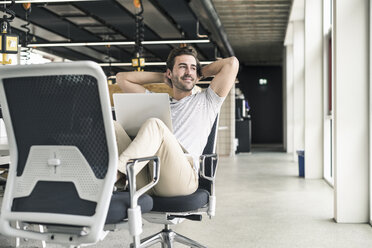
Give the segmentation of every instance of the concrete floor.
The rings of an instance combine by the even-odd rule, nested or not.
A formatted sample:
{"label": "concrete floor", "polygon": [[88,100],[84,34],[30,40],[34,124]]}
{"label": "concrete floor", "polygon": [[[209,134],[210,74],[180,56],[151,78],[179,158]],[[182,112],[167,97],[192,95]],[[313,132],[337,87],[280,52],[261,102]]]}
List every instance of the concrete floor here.
{"label": "concrete floor", "polygon": [[[293,248],[297,247],[306,248],[361,248],[372,247],[372,227],[367,224],[336,224],[333,219],[333,190],[324,180],[306,180],[299,178],[297,164],[291,161],[292,155],[278,152],[258,152],[250,154],[240,154],[233,158],[220,158],[220,162],[217,180],[217,213],[214,219],[204,218],[202,222],[186,221],[173,228],[177,232],[196,240],[210,248],[240,248],[244,247],[265,248]],[[92,247],[129,247],[129,236],[126,230],[111,233],[102,241]],[[143,237],[159,231],[162,227],[145,222]],[[14,247],[15,240],[0,235],[0,247]],[[21,247],[41,247],[41,243],[32,241],[22,242]],[[51,248],[60,247],[56,245],[46,245]],[[176,248],[185,246],[175,245]]]}

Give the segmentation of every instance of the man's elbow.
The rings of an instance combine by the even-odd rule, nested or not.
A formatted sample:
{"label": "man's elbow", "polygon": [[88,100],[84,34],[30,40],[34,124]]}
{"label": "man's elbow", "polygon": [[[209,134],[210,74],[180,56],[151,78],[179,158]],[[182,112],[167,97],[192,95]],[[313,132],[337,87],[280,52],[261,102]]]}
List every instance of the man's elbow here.
{"label": "man's elbow", "polygon": [[236,71],[237,72],[239,68],[239,60],[234,56],[232,56],[228,58],[228,62],[232,69]]}
{"label": "man's elbow", "polygon": [[116,82],[123,91],[125,91],[129,83],[129,82],[126,77],[125,74],[125,72],[120,72],[116,74]]}
{"label": "man's elbow", "polygon": [[116,82],[118,83],[125,80],[125,75],[124,77],[125,73],[126,72],[120,72],[116,74]]}
{"label": "man's elbow", "polygon": [[126,72],[120,72],[116,74],[116,81],[119,85],[124,84],[126,84],[128,81],[126,76]]}

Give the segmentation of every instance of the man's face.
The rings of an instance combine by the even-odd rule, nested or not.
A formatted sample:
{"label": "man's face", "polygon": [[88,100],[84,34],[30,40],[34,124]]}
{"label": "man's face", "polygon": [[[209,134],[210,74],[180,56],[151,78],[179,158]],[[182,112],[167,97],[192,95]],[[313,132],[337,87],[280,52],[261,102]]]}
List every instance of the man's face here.
{"label": "man's face", "polygon": [[168,78],[172,81],[173,87],[174,87],[179,90],[184,91],[191,91],[195,85],[197,81],[198,77],[197,76],[197,69],[196,60],[193,56],[189,55],[176,56],[174,66],[172,71],[171,72],[168,68],[167,73]]}

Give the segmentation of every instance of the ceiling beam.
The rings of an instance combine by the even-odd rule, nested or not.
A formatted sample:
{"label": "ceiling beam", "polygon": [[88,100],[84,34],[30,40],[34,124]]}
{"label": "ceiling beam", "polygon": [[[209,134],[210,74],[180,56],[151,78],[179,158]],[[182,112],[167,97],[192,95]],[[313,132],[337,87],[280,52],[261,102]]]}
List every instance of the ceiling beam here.
{"label": "ceiling beam", "polygon": [[230,24],[242,23],[247,24],[280,24],[287,25],[288,20],[284,19],[279,19],[274,21],[273,19],[253,19],[249,20],[245,19],[236,19],[238,18],[231,20],[225,20],[223,24],[223,25]]}
{"label": "ceiling beam", "polygon": [[[68,42],[68,38],[55,33],[51,31],[45,29],[35,24],[32,24],[28,27],[33,31],[29,35],[43,38],[45,40],[44,36],[48,38],[50,42]],[[117,59],[110,56],[108,59],[107,55],[96,51],[90,48],[85,48],[84,50],[76,48],[70,47],[69,49],[81,54],[85,54],[85,56],[87,56],[93,59],[101,60],[105,60],[109,59],[112,61],[117,61]],[[11,26],[21,31],[24,31],[23,25],[27,24],[27,22],[26,22],[20,18],[16,17],[15,17],[11,23]],[[5,15],[7,13],[0,11],[0,15],[4,14]]]}
{"label": "ceiling beam", "polygon": [[286,28],[287,26],[287,24],[286,23],[280,24],[262,23],[242,23],[241,23],[237,22],[237,23],[224,24],[224,26],[226,29],[231,28],[252,28],[250,27],[261,28],[261,27],[263,28],[272,27],[277,28],[282,27]]}
{"label": "ceiling beam", "polygon": [[[283,4],[283,3],[287,4],[291,4],[291,1],[293,0],[231,0],[227,2],[234,3],[250,5],[254,4],[252,5],[269,4],[267,5],[274,4]],[[220,3],[224,3],[227,1],[225,0],[213,0],[213,1],[215,5]]]}
{"label": "ceiling beam", "polygon": [[216,43],[220,49],[223,56],[228,57],[235,55],[232,47],[231,46],[223,27],[220,19],[215,9],[211,0],[201,0],[197,1],[193,0],[195,1],[190,1],[189,5],[202,24],[209,29],[212,34],[213,39]]}
{"label": "ceiling beam", "polygon": [[290,8],[290,4],[283,3],[281,4],[254,4],[238,3],[227,1],[226,2],[216,3],[214,4],[216,8],[222,8],[226,7],[230,8],[232,7],[237,8],[241,8],[260,9],[269,9],[273,8],[278,9],[285,8],[289,9]]}

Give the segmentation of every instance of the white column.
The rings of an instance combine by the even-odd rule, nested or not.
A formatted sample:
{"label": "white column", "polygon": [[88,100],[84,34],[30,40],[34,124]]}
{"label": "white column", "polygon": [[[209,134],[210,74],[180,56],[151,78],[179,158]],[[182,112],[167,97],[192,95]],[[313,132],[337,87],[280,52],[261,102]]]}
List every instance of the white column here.
{"label": "white column", "polygon": [[286,73],[285,90],[285,99],[286,105],[285,103],[286,121],[286,151],[287,153],[291,153],[295,150],[293,149],[294,135],[294,125],[293,120],[294,106],[293,101],[294,97],[293,74],[293,45],[287,45],[286,48],[286,70],[285,75]]}
{"label": "white column", "polygon": [[368,85],[369,81],[368,62],[369,5],[367,0],[339,1],[333,0],[334,12],[333,20],[334,64],[334,78],[335,82],[334,91],[335,148],[335,218],[337,222],[346,223],[364,223],[369,221],[369,141],[368,136],[369,132]]}
{"label": "white column", "polygon": [[305,1],[305,84],[305,88],[304,92],[305,96],[305,178],[323,178],[323,96],[322,83],[323,51],[322,43],[323,37],[322,8],[323,3],[322,0],[314,0],[310,1]]}
{"label": "white column", "polygon": [[[304,93],[304,21],[293,21],[293,66],[294,96],[293,100],[294,108],[294,116],[293,120],[294,126],[294,150],[304,150],[304,118],[305,114],[304,101],[305,94]],[[294,153],[294,158],[297,162],[297,156],[295,152]]]}
{"label": "white column", "polygon": [[[372,224],[372,187],[371,183],[372,173],[372,155],[371,157],[372,151],[372,132],[371,134],[372,126],[372,96],[372,72],[371,74],[372,68],[372,49],[371,51],[372,45],[372,19],[370,16],[369,23],[369,72],[370,70],[369,77],[369,128],[369,155],[370,153],[369,160],[369,182],[370,180],[369,189],[369,222],[371,226]],[[371,0],[369,0],[369,11],[371,17],[372,9],[372,4]]]}

